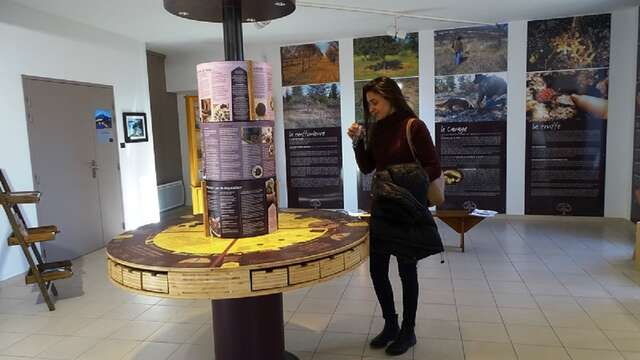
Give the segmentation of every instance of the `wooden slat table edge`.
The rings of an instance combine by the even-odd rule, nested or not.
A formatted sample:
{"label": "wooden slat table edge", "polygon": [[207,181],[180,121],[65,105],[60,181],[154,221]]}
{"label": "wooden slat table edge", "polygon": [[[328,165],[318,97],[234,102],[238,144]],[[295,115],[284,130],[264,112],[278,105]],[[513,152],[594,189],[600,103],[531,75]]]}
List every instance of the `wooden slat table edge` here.
{"label": "wooden slat table edge", "polygon": [[[369,254],[367,237],[363,242],[359,242],[352,247],[354,249],[364,245],[365,248],[359,261],[350,267],[346,267],[341,271],[316,280],[289,285],[285,287],[265,290],[253,291],[250,290],[241,296],[235,294],[216,296],[214,300],[227,299],[231,299],[241,297],[251,297],[276,294],[291,291],[308,287],[311,285],[332,280],[354,270],[367,260]],[[107,262],[107,271],[109,280],[113,285],[129,292],[142,295],[176,299],[213,299],[207,294],[203,293],[199,295],[195,295],[183,296],[157,292],[147,291],[126,286],[114,280],[109,270],[110,264]],[[193,270],[208,270],[208,272],[217,272],[227,270],[236,271],[240,268],[232,268],[228,269],[214,268],[189,269],[181,268],[172,268],[166,273],[194,273]],[[110,261],[122,266],[129,266],[121,263],[116,260],[109,258]],[[152,270],[142,269],[138,267],[133,269],[144,271],[154,271]],[[298,263],[293,263],[287,266],[295,265],[309,261],[301,261]],[[242,266],[242,270],[246,270],[250,274],[251,270]],[[350,248],[346,248],[342,253],[350,250]],[[319,258],[322,259],[327,256]]]}
{"label": "wooden slat table edge", "polygon": [[[260,251],[256,254],[193,254],[164,250],[153,243],[153,239],[157,234],[183,220],[176,218],[151,228],[146,228],[122,234],[107,245],[107,270],[111,281],[117,286],[129,291],[141,294],[180,299],[233,299],[276,294],[330,280],[353,270],[368,259],[368,224],[341,214],[337,215],[321,210],[306,210],[299,213],[306,215],[295,219],[307,218],[325,223],[328,231],[323,231],[321,236],[311,237],[309,245],[300,246],[296,243],[278,248],[279,250]],[[319,268],[319,275],[300,277],[292,282],[290,277],[298,264],[303,266],[317,261]],[[188,226],[180,229],[176,234],[193,230]],[[301,229],[308,229],[310,224],[300,225]]]}
{"label": "wooden slat table edge", "polygon": [[[253,270],[268,269],[276,267],[281,267],[293,265],[321,259],[343,252],[351,248],[354,248],[368,240],[368,234],[358,240],[342,247],[334,249],[334,250],[312,255],[305,257],[288,260],[252,265],[242,265],[243,269]],[[157,266],[133,263],[119,259],[111,255],[107,249],[107,257],[113,261],[129,267],[158,272],[166,272],[178,269],[181,272],[201,272],[206,270],[215,271],[233,270],[238,268],[221,268],[215,267],[185,268]]]}

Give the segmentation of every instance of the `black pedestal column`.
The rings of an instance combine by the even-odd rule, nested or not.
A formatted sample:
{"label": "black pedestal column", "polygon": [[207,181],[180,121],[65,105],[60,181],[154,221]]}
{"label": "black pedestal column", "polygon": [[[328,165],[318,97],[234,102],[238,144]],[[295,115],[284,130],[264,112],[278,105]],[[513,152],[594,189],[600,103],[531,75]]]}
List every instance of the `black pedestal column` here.
{"label": "black pedestal column", "polygon": [[243,44],[242,17],[241,0],[223,0],[223,23],[225,55],[225,61],[244,61]]}
{"label": "black pedestal column", "polygon": [[284,351],[284,328],[282,294],[271,295],[247,298],[224,300],[212,300],[214,342],[215,346],[215,360],[299,360],[296,356]]}

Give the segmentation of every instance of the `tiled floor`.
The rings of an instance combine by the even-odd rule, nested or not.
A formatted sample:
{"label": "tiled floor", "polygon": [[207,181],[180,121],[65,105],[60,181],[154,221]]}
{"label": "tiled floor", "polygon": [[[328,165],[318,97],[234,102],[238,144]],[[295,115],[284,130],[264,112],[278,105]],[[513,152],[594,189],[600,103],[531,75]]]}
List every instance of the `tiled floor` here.
{"label": "tiled floor", "polygon": [[[466,254],[450,249],[445,265],[436,257],[420,262],[420,303],[416,330],[418,345],[399,359],[443,359],[600,360],[640,360],[640,271],[635,270],[631,261],[633,233],[630,223],[621,221],[524,218],[490,218],[468,233]],[[48,312],[34,288],[25,286],[17,279],[0,284],[0,360],[35,359],[109,359],[196,360],[213,358],[210,305],[208,301],[179,301],[137,296],[113,287],[105,276],[105,251],[99,251],[74,261],[75,278],[57,282],[61,295],[55,312]],[[371,350],[367,344],[370,337],[381,329],[382,321],[365,264],[351,274],[325,284],[287,294],[284,298],[287,348],[304,360],[352,360],[387,358],[382,350]],[[457,236],[441,224],[441,231],[448,245],[456,244]],[[401,298],[399,278],[392,268],[392,277],[397,299]]]}

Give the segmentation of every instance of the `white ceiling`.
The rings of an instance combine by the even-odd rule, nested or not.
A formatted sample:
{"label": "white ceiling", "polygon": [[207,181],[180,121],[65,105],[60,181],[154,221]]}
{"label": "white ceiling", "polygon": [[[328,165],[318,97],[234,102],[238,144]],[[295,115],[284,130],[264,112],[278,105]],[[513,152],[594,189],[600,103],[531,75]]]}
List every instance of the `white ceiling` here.
{"label": "white ceiling", "polygon": [[[149,49],[167,54],[197,51],[208,45],[222,42],[222,25],[192,21],[173,16],[163,9],[163,0],[13,0],[15,3],[117,33],[146,43]],[[637,5],[640,0],[428,0],[344,0],[340,1],[314,0],[314,2],[333,5],[406,12],[417,14],[494,23],[528,19],[537,19],[606,12],[625,7]],[[244,44],[267,43],[286,44],[383,34],[393,22],[393,17],[340,11],[308,8],[299,5],[295,12],[287,17],[275,21],[259,31],[253,24],[244,24]],[[459,24],[401,18],[398,23],[403,30],[441,29],[464,26]]]}

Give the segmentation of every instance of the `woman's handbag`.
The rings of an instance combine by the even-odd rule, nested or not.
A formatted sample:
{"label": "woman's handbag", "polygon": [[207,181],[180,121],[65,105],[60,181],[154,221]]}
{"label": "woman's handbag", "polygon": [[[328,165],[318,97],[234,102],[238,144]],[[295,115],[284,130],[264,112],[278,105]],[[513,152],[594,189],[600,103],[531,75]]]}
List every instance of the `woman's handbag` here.
{"label": "woman's handbag", "polygon": [[[440,177],[429,182],[427,193],[427,200],[430,205],[440,205],[444,203],[445,199],[445,183],[443,173],[441,173]],[[415,118],[411,118],[407,123],[406,128],[406,135],[407,141],[414,159],[419,166],[422,167],[420,162],[415,153],[411,138],[411,126]]]}

